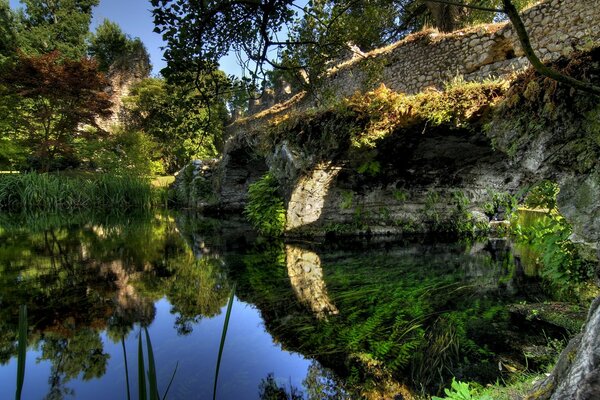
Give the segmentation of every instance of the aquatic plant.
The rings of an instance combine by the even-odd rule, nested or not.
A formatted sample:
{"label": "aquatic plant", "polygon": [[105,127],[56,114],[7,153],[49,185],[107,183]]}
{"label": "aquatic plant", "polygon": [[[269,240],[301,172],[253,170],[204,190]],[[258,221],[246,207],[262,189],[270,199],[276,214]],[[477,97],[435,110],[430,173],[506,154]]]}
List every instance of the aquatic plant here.
{"label": "aquatic plant", "polygon": [[284,203],[277,191],[278,187],[277,180],[270,174],[268,173],[260,179],[249,186],[248,193],[248,202],[245,208],[244,213],[247,218],[260,233],[269,236],[280,236],[284,231],[286,220]]}
{"label": "aquatic plant", "polygon": [[155,202],[155,197],[150,183],[142,178],[131,176],[120,176],[104,174],[76,177],[54,174],[26,173],[24,174],[3,174],[0,178],[0,210],[17,211],[46,211],[55,212],[59,211],[90,210],[128,210],[132,209],[149,210]]}
{"label": "aquatic plant", "polygon": [[23,383],[24,383],[25,369],[27,346],[27,333],[28,329],[27,314],[27,306],[22,304],[19,308],[18,344],[17,375],[17,381],[15,399],[20,400],[21,398]]}
{"label": "aquatic plant", "polygon": [[[138,396],[139,400],[165,400],[171,387],[178,368],[178,363],[176,364],[170,380],[165,390],[164,394],[160,396],[158,388],[156,370],[156,366],[153,349],[148,331],[146,327],[143,328],[146,341],[146,349],[148,361],[148,368],[146,372],[146,366],[142,341],[142,330],[140,330],[138,337]],[[126,383],[127,391],[127,399],[130,400],[130,390],[126,354],[124,358],[125,362]],[[124,355],[125,349],[124,341],[122,341]]]}
{"label": "aquatic plant", "polygon": [[529,244],[539,256],[539,260],[543,267],[540,272],[541,276],[547,280],[554,288],[564,295],[573,294],[576,284],[585,282],[593,277],[596,272],[596,263],[583,257],[576,245],[569,239],[573,230],[564,218],[556,210],[542,215],[527,224],[522,220],[517,222],[512,230],[512,234],[519,242]]}
{"label": "aquatic plant", "polygon": [[234,298],[235,290],[235,283],[231,291],[226,313],[223,327],[220,342],[215,373],[214,383],[213,388],[213,400],[217,399],[216,398],[218,378],[222,356],[226,337],[230,318]]}

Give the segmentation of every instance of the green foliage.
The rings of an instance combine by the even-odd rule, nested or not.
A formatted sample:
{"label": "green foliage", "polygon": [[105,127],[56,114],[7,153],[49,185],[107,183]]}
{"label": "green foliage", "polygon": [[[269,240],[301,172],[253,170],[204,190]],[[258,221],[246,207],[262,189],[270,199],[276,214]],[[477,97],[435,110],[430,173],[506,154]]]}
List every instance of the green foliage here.
{"label": "green foliage", "polygon": [[15,55],[18,44],[16,30],[16,16],[10,8],[8,0],[0,0],[0,69],[6,61]]}
{"label": "green foliage", "polygon": [[279,236],[283,233],[286,222],[286,214],[283,201],[278,194],[278,184],[276,179],[271,174],[267,174],[249,186],[248,193],[248,201],[244,213],[248,219],[260,233],[269,236]]}
{"label": "green foliage", "polygon": [[527,194],[525,201],[525,206],[532,208],[545,208],[549,210],[553,210],[556,209],[556,200],[559,190],[559,185],[551,181],[545,180],[534,186]]}
{"label": "green foliage", "polygon": [[[143,328],[146,344],[146,350],[148,361],[148,368],[146,372],[145,366],[146,366],[142,341],[142,331],[140,330],[138,337],[138,396],[139,400],[157,400],[166,399],[177,370],[178,365],[176,365],[169,383],[163,395],[160,396],[158,387],[156,371],[156,364],[154,356],[153,347],[151,343],[150,336],[146,327]],[[127,380],[127,387],[129,388],[129,383]],[[128,391],[128,399],[129,397],[129,390]]]}
{"label": "green foliage", "polygon": [[381,170],[381,165],[378,161],[374,160],[370,160],[365,162],[358,167],[357,172],[361,174],[365,174],[371,176],[376,176]]}
{"label": "green foliage", "polygon": [[[224,99],[211,100],[210,104],[206,105],[204,94],[192,86],[186,86],[169,84],[163,78],[147,78],[133,85],[128,97],[124,98],[124,103],[128,111],[128,118],[127,129],[142,131],[160,146],[157,155],[165,170],[170,173],[176,172],[193,159],[203,159],[214,158],[222,148],[223,142],[224,126],[228,118],[228,113],[225,107]],[[204,78],[203,85],[209,86],[225,79],[225,75],[221,72],[217,72]]]}
{"label": "green foliage", "polygon": [[0,210],[17,211],[71,211],[84,209],[93,210],[126,210],[130,209],[149,210],[155,200],[152,189],[148,181],[136,177],[101,174],[93,176],[76,178],[60,175],[29,173],[27,174],[5,174],[0,177]]}
{"label": "green foliage", "polygon": [[444,390],[446,397],[442,398],[434,396],[433,395],[432,400],[493,400],[490,396],[486,395],[477,395],[476,391],[470,387],[468,383],[457,381],[453,377],[451,385],[451,389],[446,389]]}
{"label": "green foliage", "polygon": [[499,192],[488,188],[488,193],[489,201],[483,205],[483,209],[486,215],[491,218],[494,217],[502,217],[507,220],[517,211],[519,194],[512,195],[507,192]]}
{"label": "green foliage", "polygon": [[444,92],[430,92],[408,95],[396,93],[382,85],[378,88],[365,94],[357,94],[345,101],[344,106],[362,123],[355,128],[351,130],[351,141],[353,146],[359,148],[371,148],[375,146],[377,141],[397,130],[425,123],[435,126],[444,124],[454,127],[467,127],[469,123],[482,115],[484,111],[493,105],[498,97],[505,89],[504,83],[491,81],[482,83],[473,83],[459,82],[448,86]]}
{"label": "green foliage", "polygon": [[340,204],[341,209],[347,209],[351,208],[353,204],[354,194],[352,191],[346,191],[342,193],[342,200]]}
{"label": "green foliage", "polygon": [[128,175],[145,177],[165,174],[164,166],[161,159],[160,145],[154,138],[142,131],[126,129],[118,126],[113,128],[111,135],[104,137],[98,137],[88,140],[76,140],[75,145],[76,151],[81,160],[80,168],[120,175]]}
{"label": "green foliage", "polygon": [[396,189],[393,191],[393,195],[396,201],[400,202],[404,202],[405,201],[409,198],[409,194],[408,191],[404,190]]}
{"label": "green foliage", "polygon": [[30,55],[37,55],[46,54],[58,50],[63,57],[69,59],[79,59],[86,55],[86,41],[92,16],[92,8],[99,4],[99,0],[20,0],[25,6],[24,12],[19,17],[18,34],[22,51]]}
{"label": "green foliage", "polygon": [[114,67],[118,69],[126,69],[134,63],[148,67],[146,73],[150,73],[150,57],[142,41],[138,38],[133,39],[124,33],[123,33],[119,25],[106,19],[96,28],[96,32],[92,34],[89,40],[88,52],[98,63],[98,69],[104,72],[108,72],[110,67]]}
{"label": "green foliage", "polygon": [[518,241],[529,244],[539,255],[539,261],[542,265],[541,274],[554,288],[566,295],[572,294],[575,286],[592,278],[595,274],[596,266],[593,261],[584,259],[580,254],[575,244],[569,238],[573,230],[565,219],[555,210],[540,217],[529,223],[517,223],[512,232]]}

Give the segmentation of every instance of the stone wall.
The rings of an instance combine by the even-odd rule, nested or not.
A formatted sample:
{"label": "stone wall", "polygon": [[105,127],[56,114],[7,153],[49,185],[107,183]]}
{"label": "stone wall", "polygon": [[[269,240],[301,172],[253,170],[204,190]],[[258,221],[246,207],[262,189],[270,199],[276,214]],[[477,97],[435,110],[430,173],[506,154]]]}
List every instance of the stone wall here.
{"label": "stone wall", "polygon": [[[431,88],[442,89],[446,83],[458,77],[468,80],[480,80],[491,77],[506,77],[527,67],[529,63],[524,56],[511,24],[505,23],[483,25],[446,34],[430,31],[419,32],[387,47],[374,50],[340,64],[330,70],[325,86],[320,89],[322,97],[347,97],[357,91],[368,91],[382,83],[394,91],[412,94]],[[530,35],[532,46],[542,61],[552,61],[579,48],[585,48],[600,41],[600,7],[591,0],[547,0],[524,11],[521,15]],[[268,95],[263,99],[254,102],[250,108],[250,115],[274,106],[274,99],[281,100],[282,96]],[[306,108],[312,105],[308,95],[302,101],[294,103],[293,108]]]}
{"label": "stone wall", "polygon": [[113,106],[111,107],[112,115],[108,118],[97,120],[98,125],[103,129],[108,130],[113,126],[122,123],[125,118],[125,110],[123,104],[123,98],[129,95],[132,85],[148,77],[151,71],[151,66],[147,57],[140,57],[129,61],[126,65],[112,66],[107,74],[110,85],[107,89]]}

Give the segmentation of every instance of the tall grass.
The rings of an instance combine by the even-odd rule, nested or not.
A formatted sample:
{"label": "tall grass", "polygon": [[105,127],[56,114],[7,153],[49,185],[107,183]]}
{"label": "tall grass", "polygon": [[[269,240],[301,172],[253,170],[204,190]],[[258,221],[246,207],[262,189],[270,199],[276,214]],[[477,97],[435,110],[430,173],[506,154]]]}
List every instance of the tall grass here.
{"label": "tall grass", "polygon": [[159,201],[151,186],[149,181],[138,177],[101,174],[90,177],[68,177],[63,175],[30,173],[24,174],[5,174],[0,177],[0,210],[11,211],[24,211],[28,212],[39,211],[50,212],[83,210],[148,210]]}

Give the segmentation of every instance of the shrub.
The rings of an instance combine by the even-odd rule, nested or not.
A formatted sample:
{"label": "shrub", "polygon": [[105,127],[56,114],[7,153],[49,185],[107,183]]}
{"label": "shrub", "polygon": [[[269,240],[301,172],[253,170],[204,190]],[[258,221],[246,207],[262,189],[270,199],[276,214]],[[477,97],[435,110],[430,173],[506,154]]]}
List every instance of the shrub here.
{"label": "shrub", "polygon": [[249,196],[248,203],[245,208],[244,213],[248,219],[258,231],[262,234],[270,236],[278,236],[282,234],[284,230],[286,221],[284,204],[277,192],[278,186],[276,179],[268,173],[260,179],[249,186],[248,195]]}

